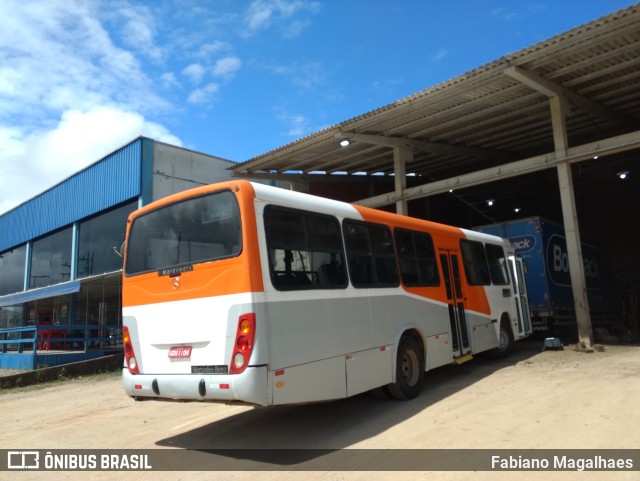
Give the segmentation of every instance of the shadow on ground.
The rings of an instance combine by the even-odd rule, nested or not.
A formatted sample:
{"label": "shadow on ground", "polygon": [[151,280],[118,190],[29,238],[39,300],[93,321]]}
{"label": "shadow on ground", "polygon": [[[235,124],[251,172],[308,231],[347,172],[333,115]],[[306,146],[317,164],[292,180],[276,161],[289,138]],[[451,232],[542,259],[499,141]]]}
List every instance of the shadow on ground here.
{"label": "shadow on ground", "polygon": [[459,366],[450,365],[425,373],[425,382],[421,394],[413,400],[402,402],[379,398],[368,392],[351,398],[324,403],[258,408],[228,417],[187,432],[157,441],[157,446],[196,450],[202,455],[206,455],[217,464],[224,459],[287,467],[310,462],[375,436],[404,421],[444,399],[503,369],[525,360],[539,353],[541,343],[520,343],[509,358],[501,360],[478,358]]}

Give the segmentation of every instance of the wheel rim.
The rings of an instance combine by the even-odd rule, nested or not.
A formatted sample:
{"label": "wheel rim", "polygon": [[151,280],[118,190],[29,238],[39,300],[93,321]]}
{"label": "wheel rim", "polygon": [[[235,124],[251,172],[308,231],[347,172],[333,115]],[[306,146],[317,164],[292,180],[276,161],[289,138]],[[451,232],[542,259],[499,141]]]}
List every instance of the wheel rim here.
{"label": "wheel rim", "polygon": [[410,350],[405,353],[402,360],[402,367],[403,377],[407,385],[412,387],[416,385],[419,379],[420,371],[418,354],[414,351]]}

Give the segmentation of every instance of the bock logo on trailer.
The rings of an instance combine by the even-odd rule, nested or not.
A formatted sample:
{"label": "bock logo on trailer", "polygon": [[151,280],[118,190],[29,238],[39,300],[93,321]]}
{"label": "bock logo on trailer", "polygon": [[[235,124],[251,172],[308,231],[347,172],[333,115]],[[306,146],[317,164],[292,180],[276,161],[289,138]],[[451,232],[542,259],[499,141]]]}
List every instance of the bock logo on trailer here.
{"label": "bock logo on trailer", "polygon": [[529,235],[521,236],[509,238],[512,244],[516,253],[521,254],[526,253],[534,249],[536,242],[536,237]]}
{"label": "bock logo on trailer", "polygon": [[[553,283],[560,286],[571,286],[568,256],[566,242],[566,238],[558,235],[552,235],[549,239],[546,251],[546,260],[549,274]],[[599,252],[597,248],[583,243],[581,246],[584,264],[585,279],[588,288],[599,288],[602,284],[602,279],[600,271],[601,262]]]}

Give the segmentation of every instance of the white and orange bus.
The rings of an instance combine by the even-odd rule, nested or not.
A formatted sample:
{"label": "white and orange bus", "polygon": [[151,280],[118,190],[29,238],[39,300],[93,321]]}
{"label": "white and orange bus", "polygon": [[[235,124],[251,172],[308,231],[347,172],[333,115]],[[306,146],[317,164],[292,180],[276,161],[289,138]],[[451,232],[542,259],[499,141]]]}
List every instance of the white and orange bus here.
{"label": "white and orange bus", "polygon": [[489,235],[260,184],[237,180],[201,187],[161,199],[131,214],[128,222],[123,275],[123,338],[125,351],[124,384],[127,394],[138,399],[152,398],[250,403],[263,406],[337,399],[380,388],[396,399],[411,399],[420,393],[425,371],[492,349],[498,355],[507,355],[514,341],[530,333],[530,326],[519,302],[521,290],[514,272],[514,251],[508,241]]}

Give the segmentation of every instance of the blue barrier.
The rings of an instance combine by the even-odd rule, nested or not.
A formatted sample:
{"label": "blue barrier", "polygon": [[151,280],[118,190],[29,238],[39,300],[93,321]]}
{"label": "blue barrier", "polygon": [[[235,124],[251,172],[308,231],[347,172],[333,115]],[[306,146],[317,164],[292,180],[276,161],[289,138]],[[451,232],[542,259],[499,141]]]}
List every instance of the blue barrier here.
{"label": "blue barrier", "polygon": [[[62,346],[62,350],[75,350],[67,347],[87,349],[96,345],[105,344],[116,346],[121,342],[121,326],[75,325],[41,325],[35,326],[8,328],[0,329],[0,338],[1,354],[10,352],[9,346],[16,345],[14,350],[18,353],[29,352],[35,354],[37,350],[48,350],[53,346]],[[29,351],[24,351],[27,346]]]}

